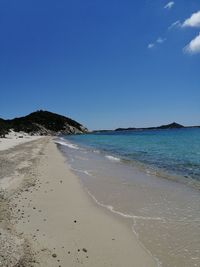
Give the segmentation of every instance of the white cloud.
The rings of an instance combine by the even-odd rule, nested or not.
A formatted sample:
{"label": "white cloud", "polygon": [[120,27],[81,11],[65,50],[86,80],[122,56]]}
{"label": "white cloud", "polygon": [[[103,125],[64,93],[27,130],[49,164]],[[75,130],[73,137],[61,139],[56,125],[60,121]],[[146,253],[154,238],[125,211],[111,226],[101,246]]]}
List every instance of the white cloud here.
{"label": "white cloud", "polygon": [[200,53],[200,32],[199,35],[198,35],[184,48],[184,52],[191,54],[195,54]]}
{"label": "white cloud", "polygon": [[179,20],[176,21],[169,26],[168,29],[170,30],[174,28],[179,27],[181,24]]}
{"label": "white cloud", "polygon": [[200,27],[200,11],[197,12],[192,14],[190,18],[187,19],[183,22],[182,27]]}
{"label": "white cloud", "polygon": [[165,39],[160,37],[158,38],[157,39],[154,43],[149,43],[147,47],[149,48],[147,49],[152,49],[156,47],[158,45],[164,44],[163,43],[167,40]]}
{"label": "white cloud", "polygon": [[167,3],[164,7],[164,9],[166,9],[170,10],[175,4],[175,2],[173,1],[171,1]]}
{"label": "white cloud", "polygon": [[155,44],[151,43],[149,44],[148,45],[148,49],[151,49],[155,47]]}
{"label": "white cloud", "polygon": [[155,41],[160,44],[161,44],[165,42],[167,40],[165,39],[164,39],[160,37]]}

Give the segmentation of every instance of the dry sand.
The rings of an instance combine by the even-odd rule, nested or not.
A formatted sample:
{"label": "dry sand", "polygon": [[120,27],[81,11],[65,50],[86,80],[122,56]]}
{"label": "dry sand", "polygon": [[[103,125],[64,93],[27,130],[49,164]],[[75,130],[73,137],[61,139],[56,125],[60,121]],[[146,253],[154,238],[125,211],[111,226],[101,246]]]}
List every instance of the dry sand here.
{"label": "dry sand", "polygon": [[19,133],[12,131],[10,131],[9,134],[6,134],[5,138],[0,138],[0,151],[1,151],[15,147],[17,145],[21,144],[35,140],[37,140],[42,137],[40,136],[31,136],[23,132]]}
{"label": "dry sand", "polygon": [[[51,138],[47,137],[17,146],[15,148],[0,152],[1,173],[0,178],[7,184],[1,192],[0,201],[0,267],[29,266],[43,266],[54,267],[58,266],[71,267],[79,266],[98,267],[108,266],[119,267],[146,267],[157,266],[151,255],[141,246],[131,230],[131,226],[125,223],[122,218],[114,215],[96,205],[83,188],[79,180],[71,171],[63,156],[58,150]],[[6,179],[12,182],[7,183]]]}

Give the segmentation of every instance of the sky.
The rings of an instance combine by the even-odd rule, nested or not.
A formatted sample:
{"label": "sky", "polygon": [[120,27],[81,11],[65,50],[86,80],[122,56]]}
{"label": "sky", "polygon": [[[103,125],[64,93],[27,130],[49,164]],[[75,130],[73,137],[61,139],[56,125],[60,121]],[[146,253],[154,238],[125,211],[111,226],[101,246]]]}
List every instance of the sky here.
{"label": "sky", "polygon": [[177,0],[173,1],[157,0],[54,0],[0,0],[0,116],[6,119],[24,115],[36,110],[43,109],[58,113],[73,118],[91,129],[113,129],[119,127],[140,127],[155,126],[175,121],[185,125],[200,125],[200,0]]}

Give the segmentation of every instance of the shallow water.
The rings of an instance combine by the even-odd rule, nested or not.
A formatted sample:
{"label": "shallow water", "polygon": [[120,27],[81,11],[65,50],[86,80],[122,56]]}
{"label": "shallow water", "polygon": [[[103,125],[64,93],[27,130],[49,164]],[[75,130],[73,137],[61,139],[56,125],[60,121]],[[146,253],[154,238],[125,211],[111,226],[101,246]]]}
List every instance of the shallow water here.
{"label": "shallow water", "polygon": [[75,135],[68,137],[68,139],[85,147],[97,149],[101,151],[105,151],[107,154],[121,159],[143,163],[150,169],[169,172],[171,174],[193,179],[200,181],[200,128],[190,128],[186,129],[160,130],[133,131],[121,132],[115,132],[84,135]]}
{"label": "shallow water", "polygon": [[133,229],[144,246],[158,261],[160,265],[170,267],[200,266],[200,196],[199,191],[184,184],[169,179],[165,179],[147,172],[143,171],[136,165],[119,160],[116,154],[108,154],[103,150],[97,150],[97,146],[81,146],[79,142],[75,144],[73,137],[70,137],[70,142],[67,136],[67,138],[60,138],[55,142],[59,143],[59,147],[67,158],[72,170],[80,177],[83,184],[95,201],[109,210],[127,218],[132,221]]}

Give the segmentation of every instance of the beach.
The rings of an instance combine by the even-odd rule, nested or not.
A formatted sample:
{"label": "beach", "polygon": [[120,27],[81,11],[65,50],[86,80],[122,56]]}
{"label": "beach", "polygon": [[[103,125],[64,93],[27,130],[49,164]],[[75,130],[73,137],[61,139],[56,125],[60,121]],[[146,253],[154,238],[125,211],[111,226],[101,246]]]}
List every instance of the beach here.
{"label": "beach", "polygon": [[30,136],[30,135],[23,132],[15,132],[11,130],[8,134],[5,135],[5,138],[0,138],[0,151],[6,150],[14,147],[18,145],[23,144],[27,142],[33,141],[38,139],[42,137],[40,136]]}
{"label": "beach", "polygon": [[154,257],[160,266],[169,267],[186,267],[199,266],[200,252],[200,236],[198,235],[200,224],[200,203],[198,174],[199,172],[199,159],[198,155],[199,147],[199,133],[198,129],[190,130],[173,130],[132,132],[122,133],[118,132],[83,135],[62,136],[55,139],[59,149],[66,159],[72,171],[79,177],[81,182],[89,194],[98,205],[106,209],[112,214],[118,215],[131,225],[134,233],[143,245]]}
{"label": "beach", "polygon": [[144,248],[133,233],[132,226],[122,217],[111,213],[107,210],[97,205],[84,189],[78,178],[70,169],[69,165],[59,150],[51,137],[36,138],[38,139],[14,146],[10,146],[0,152],[1,171],[0,182],[1,189],[0,208],[0,266],[4,267],[7,266],[47,266],[51,267],[60,266],[100,266],[147,267],[158,266],[151,254]]}
{"label": "beach", "polygon": [[0,86],[1,90],[0,105],[0,267],[183,267],[200,267],[200,89],[200,1],[152,1],[90,1],[59,1],[0,1],[0,26],[1,32],[0,53]]}

